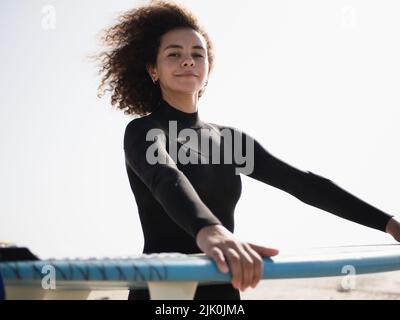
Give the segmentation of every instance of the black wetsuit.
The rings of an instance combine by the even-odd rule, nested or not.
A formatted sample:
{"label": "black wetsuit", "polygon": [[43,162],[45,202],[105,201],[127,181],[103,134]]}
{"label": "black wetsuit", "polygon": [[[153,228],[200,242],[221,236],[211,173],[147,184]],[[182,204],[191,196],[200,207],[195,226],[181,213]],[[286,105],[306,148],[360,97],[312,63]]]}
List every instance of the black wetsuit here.
{"label": "black wetsuit", "polygon": [[[144,246],[143,253],[178,252],[190,254],[201,252],[195,241],[196,234],[202,227],[215,224],[223,224],[229,231],[234,232],[234,210],[241,194],[241,179],[234,169],[242,167],[233,155],[233,138],[229,149],[229,139],[214,139],[220,137],[222,131],[232,133],[232,137],[240,136],[244,145],[250,140],[254,145],[254,167],[252,172],[246,175],[289,193],[303,202],[349,220],[383,231],[391,216],[357,198],[328,179],[308,171],[302,171],[280,160],[272,155],[256,140],[235,128],[222,126],[201,121],[197,113],[185,113],[175,108],[162,99],[155,111],[149,115],[132,120],[126,128],[124,139],[126,166],[130,184],[135,197],[144,235]],[[200,146],[196,146],[190,139],[178,142],[178,150],[199,161],[195,163],[182,163],[175,157],[169,163],[150,164],[146,156],[148,149],[157,146],[158,152],[153,154],[165,156],[171,160],[169,138],[173,144],[177,139],[169,134],[169,121],[176,121],[178,134],[184,128],[193,129],[199,139],[207,132],[207,138],[213,137],[210,145],[221,147],[217,149],[210,148],[210,153],[204,153]],[[199,286],[194,299],[240,299],[239,292],[230,285]],[[131,290],[129,299],[148,299],[148,290]],[[157,139],[146,139],[147,132],[154,128],[158,128]],[[220,154],[220,160],[217,164],[212,156],[216,149]],[[224,161],[230,152],[232,161]],[[207,157],[210,163],[203,163]]]}

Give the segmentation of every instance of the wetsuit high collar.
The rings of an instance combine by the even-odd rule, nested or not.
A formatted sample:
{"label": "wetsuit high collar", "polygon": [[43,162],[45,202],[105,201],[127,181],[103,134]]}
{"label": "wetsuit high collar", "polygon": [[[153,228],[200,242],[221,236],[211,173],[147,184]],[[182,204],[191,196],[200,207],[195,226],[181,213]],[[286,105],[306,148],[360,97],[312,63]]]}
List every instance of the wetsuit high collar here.
{"label": "wetsuit high collar", "polygon": [[179,127],[189,127],[193,128],[202,126],[202,122],[200,119],[198,111],[191,113],[184,112],[172,106],[165,100],[161,97],[156,111],[157,115],[168,121],[177,121]]}

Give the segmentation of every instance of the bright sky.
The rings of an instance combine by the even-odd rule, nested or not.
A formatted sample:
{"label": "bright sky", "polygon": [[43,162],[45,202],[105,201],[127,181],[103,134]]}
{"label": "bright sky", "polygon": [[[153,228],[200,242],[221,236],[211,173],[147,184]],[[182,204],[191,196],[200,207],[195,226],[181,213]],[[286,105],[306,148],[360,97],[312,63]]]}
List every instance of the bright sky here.
{"label": "bright sky", "polygon": [[[184,0],[180,2],[193,10],[212,38],[216,49],[216,66],[200,104],[199,114],[203,120],[237,127],[254,136],[272,154],[294,166],[326,177],[365,201],[391,214],[400,214],[398,195],[400,176],[399,126],[400,46],[398,39],[400,28],[400,4],[396,1],[280,1]],[[0,240],[7,240],[29,248],[42,258],[121,256],[140,253],[144,244],[135,201],[126,175],[122,142],[125,127],[131,118],[111,108],[109,94],[98,100],[96,93],[99,80],[95,66],[86,60],[86,56],[100,49],[97,39],[100,31],[114,22],[119,12],[132,8],[138,1],[2,0],[0,6],[1,71],[0,122]],[[246,240],[279,248],[384,243],[394,243],[388,235],[344,220],[301,202],[289,194],[243,176],[243,193],[236,210],[236,235]]]}

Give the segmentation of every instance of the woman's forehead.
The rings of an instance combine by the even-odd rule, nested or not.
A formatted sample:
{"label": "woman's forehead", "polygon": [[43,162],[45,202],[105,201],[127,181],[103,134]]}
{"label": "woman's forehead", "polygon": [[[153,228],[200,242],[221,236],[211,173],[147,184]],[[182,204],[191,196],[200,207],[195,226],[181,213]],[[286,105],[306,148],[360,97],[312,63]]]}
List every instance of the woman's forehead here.
{"label": "woman's forehead", "polygon": [[170,46],[188,46],[188,45],[201,47],[206,48],[206,42],[202,35],[196,31],[192,29],[188,28],[182,29],[175,29],[171,30],[162,36],[161,43],[161,48],[166,48]]}

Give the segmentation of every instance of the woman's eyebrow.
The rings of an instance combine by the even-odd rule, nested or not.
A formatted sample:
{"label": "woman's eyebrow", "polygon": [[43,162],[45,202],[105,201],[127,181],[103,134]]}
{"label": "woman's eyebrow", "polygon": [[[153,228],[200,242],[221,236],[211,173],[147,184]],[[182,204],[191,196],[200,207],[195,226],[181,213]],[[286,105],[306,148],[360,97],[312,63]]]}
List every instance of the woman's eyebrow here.
{"label": "woman's eyebrow", "polygon": [[[176,48],[183,49],[183,47],[181,45],[173,44],[168,46],[163,50],[166,51],[168,49],[172,48]],[[200,49],[206,51],[204,47],[199,45],[197,45],[195,46],[191,47],[194,49]]]}

